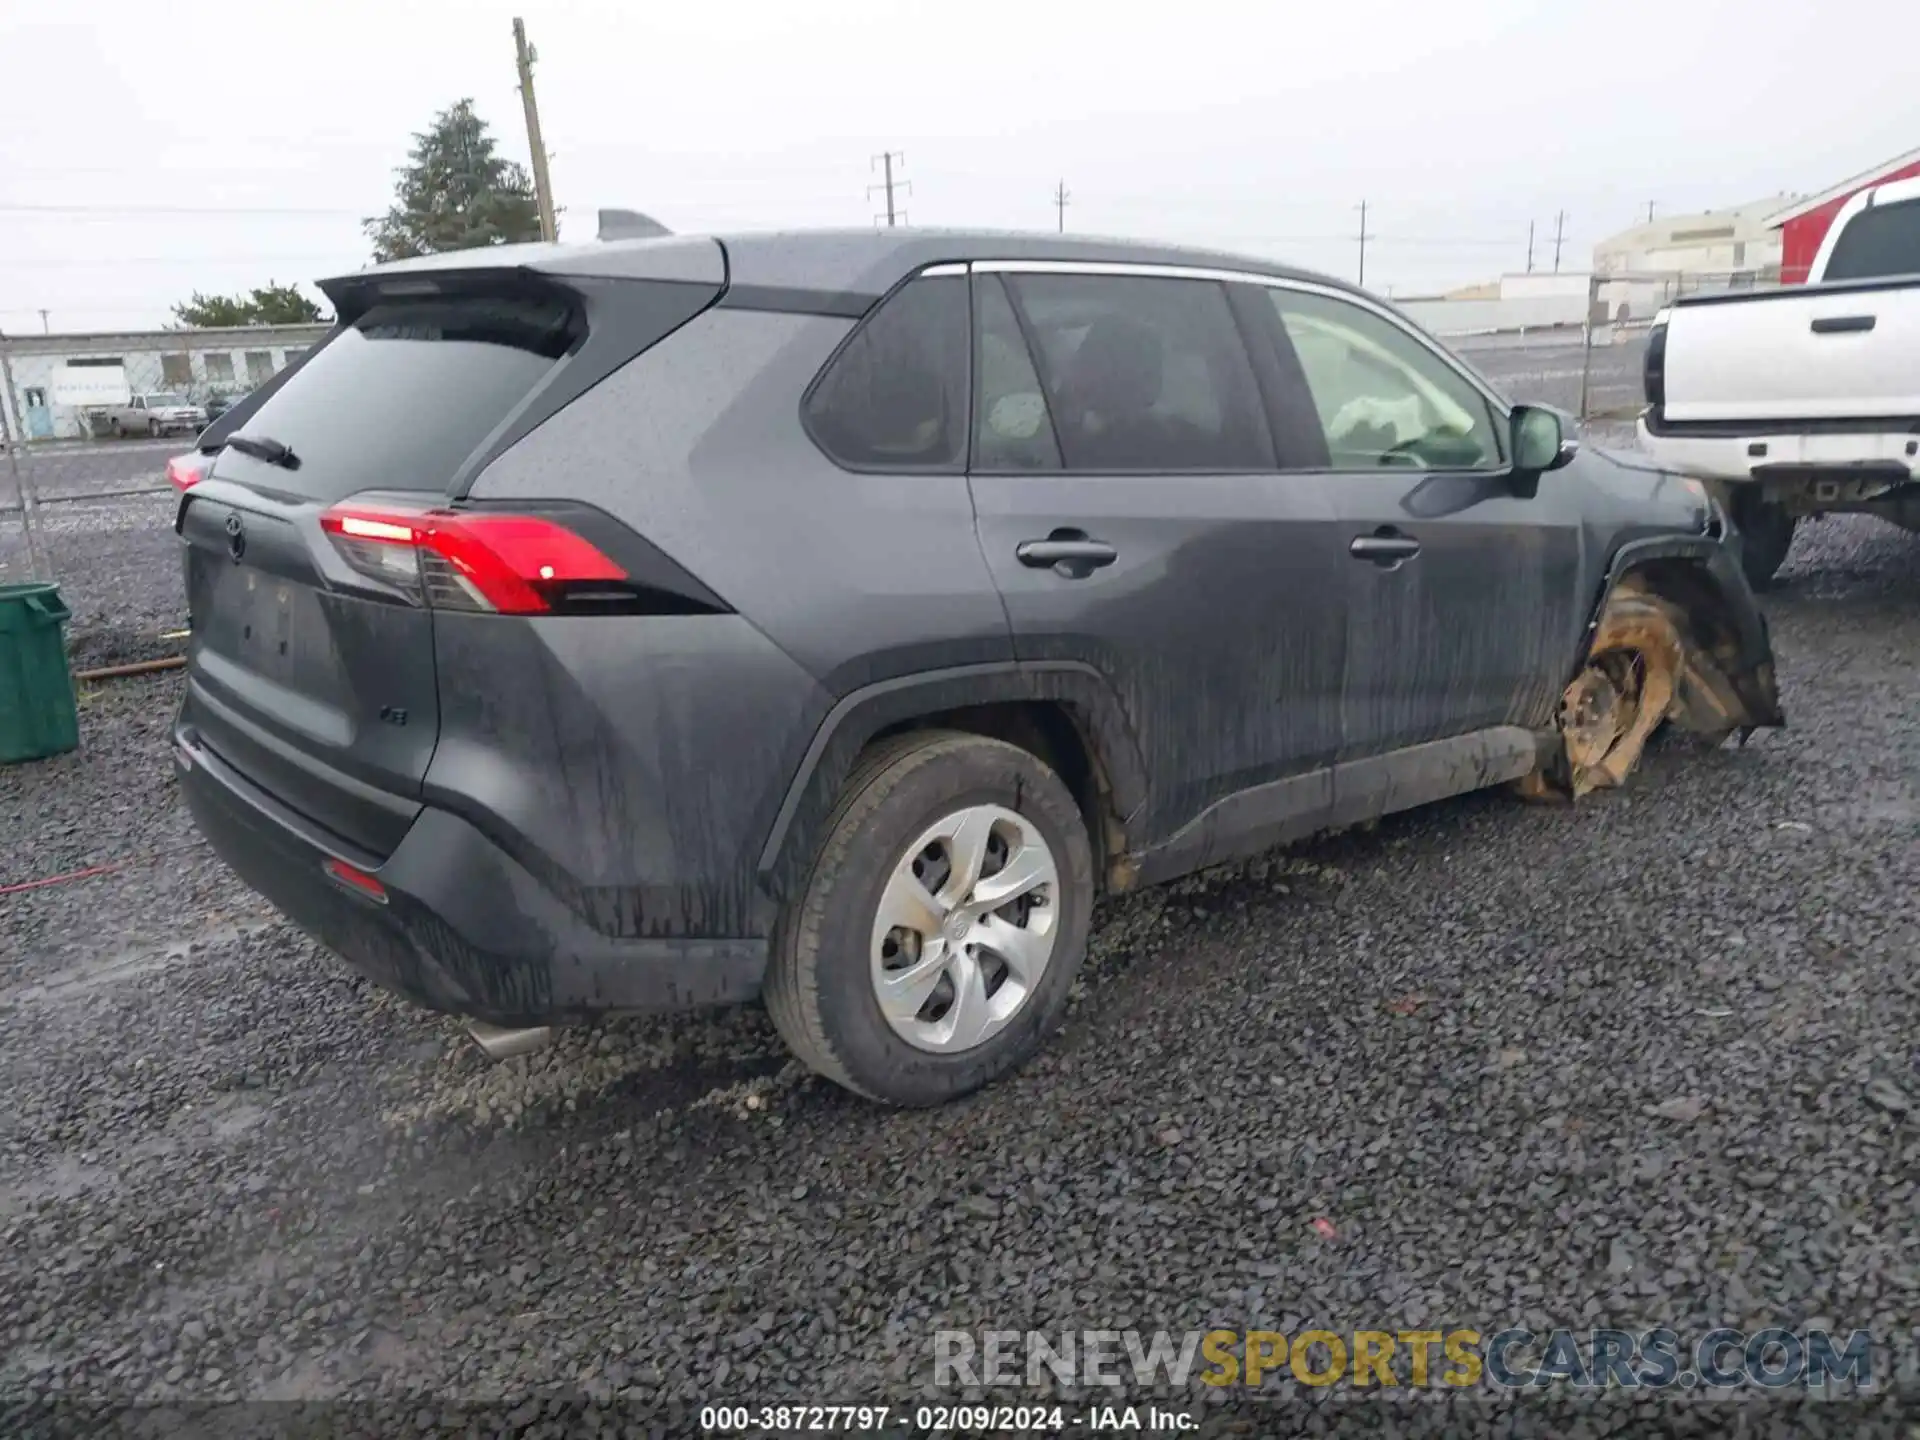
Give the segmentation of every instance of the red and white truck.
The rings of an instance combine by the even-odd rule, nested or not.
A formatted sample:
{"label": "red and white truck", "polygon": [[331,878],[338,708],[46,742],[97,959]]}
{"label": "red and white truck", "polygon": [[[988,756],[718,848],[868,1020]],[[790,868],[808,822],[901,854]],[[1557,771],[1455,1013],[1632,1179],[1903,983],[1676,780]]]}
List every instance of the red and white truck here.
{"label": "red and white truck", "polygon": [[1772,580],[1802,519],[1835,512],[1866,512],[1920,533],[1920,177],[1870,187],[1853,197],[1838,214],[1803,286],[1686,297],[1659,314],[1649,337],[1644,372],[1647,405],[1638,424],[1641,445],[1659,465],[1707,481],[1741,532],[1747,577],[1758,588]]}

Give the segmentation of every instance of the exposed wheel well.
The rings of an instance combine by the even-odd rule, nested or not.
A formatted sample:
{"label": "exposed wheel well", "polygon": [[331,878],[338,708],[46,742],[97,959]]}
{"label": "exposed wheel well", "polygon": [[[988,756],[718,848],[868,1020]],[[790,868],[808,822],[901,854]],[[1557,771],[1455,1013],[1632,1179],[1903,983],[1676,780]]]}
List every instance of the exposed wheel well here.
{"label": "exposed wheel well", "polygon": [[1117,813],[1107,772],[1088,729],[1074,714],[1070,705],[1048,701],[999,701],[932,712],[885,727],[869,739],[869,746],[900,734],[921,730],[955,730],[1012,743],[1039,758],[1058,774],[1075,798],[1084,819],[1095,859],[1095,872],[1105,889],[1117,891],[1131,887],[1131,867],[1125,864],[1127,845],[1122,817]]}
{"label": "exposed wheel well", "polygon": [[1691,559],[1670,557],[1647,560],[1628,569],[1621,577],[1622,583],[1631,578],[1647,591],[1672,604],[1685,624],[1688,640],[1698,649],[1718,659],[1725,649],[1738,647],[1724,594],[1709,572]]}

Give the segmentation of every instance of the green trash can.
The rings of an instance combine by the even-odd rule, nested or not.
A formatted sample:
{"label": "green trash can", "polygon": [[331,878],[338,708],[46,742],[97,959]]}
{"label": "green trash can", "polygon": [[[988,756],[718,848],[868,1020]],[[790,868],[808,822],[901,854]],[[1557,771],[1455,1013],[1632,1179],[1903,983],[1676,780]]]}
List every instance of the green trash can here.
{"label": "green trash can", "polygon": [[62,630],[71,613],[53,583],[0,585],[0,765],[51,757],[77,748],[79,738],[77,708]]}

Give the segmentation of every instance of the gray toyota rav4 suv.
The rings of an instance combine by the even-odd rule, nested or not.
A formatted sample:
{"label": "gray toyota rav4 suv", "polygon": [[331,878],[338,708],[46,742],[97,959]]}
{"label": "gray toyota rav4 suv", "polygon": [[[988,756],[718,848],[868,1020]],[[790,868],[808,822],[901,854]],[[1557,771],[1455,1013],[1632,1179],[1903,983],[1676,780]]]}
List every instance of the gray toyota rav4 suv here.
{"label": "gray toyota rav4 suv", "polygon": [[398,263],[327,282],[338,322],[326,341],[218,421],[174,468],[193,636],[175,754],[198,827],[237,874],[367,977],[426,1006],[514,1030],[759,998],[804,1063],[870,1098],[929,1105],[975,1088],[1029,1055],[1063,1014],[1097,897],[1478,787],[1507,784],[1545,799],[1621,782],[1653,729],[1668,723],[1715,742],[1780,722],[1768,640],[1722,516],[1692,483],[1575,447],[1554,411],[1514,405],[1388,305],[1336,281],[1237,256],[1069,238],[896,230],[500,247]]}

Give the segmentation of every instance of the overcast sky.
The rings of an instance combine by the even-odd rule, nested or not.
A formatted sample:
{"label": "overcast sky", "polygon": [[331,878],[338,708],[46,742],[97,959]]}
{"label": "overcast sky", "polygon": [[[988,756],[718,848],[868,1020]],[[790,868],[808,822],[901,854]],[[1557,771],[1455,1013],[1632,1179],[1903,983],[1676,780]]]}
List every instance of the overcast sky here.
{"label": "overcast sky", "polygon": [[526,159],[509,20],[521,13],[540,56],[536,80],[563,237],[590,238],[597,206],[642,208],[678,231],[870,223],[880,206],[871,156],[903,150],[910,223],[1052,229],[1054,183],[1066,180],[1069,230],[1184,239],[1277,256],[1352,277],[1361,200],[1368,201],[1368,284],[1406,296],[1525,268],[1528,222],[1537,222],[1536,262],[1550,268],[1555,212],[1567,212],[1563,269],[1585,269],[1593,242],[1659,211],[1693,211],[1822,187],[1920,143],[1920,112],[1907,68],[1864,63],[1863,37],[1878,36],[1903,54],[1920,29],[1893,0],[1828,0],[1821,5],[1694,0],[1355,0],[1313,5],[1203,0],[1129,7],[1127,0],[727,0],[723,3],[587,0],[273,0],[261,5],[173,0],[0,0],[0,329],[82,330],[163,323],[173,300],[356,269],[368,258],[359,220],[384,209],[413,134],[450,102],[471,95],[512,157]]}

